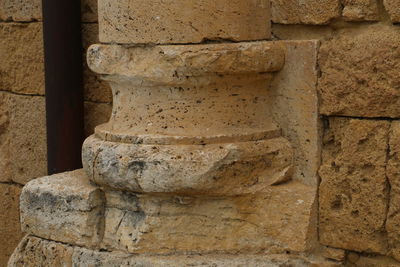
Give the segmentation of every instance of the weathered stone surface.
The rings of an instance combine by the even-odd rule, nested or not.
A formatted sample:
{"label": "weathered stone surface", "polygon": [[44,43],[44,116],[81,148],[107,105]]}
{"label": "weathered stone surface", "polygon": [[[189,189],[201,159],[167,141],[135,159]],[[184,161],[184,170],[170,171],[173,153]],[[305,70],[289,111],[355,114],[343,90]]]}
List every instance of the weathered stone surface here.
{"label": "weathered stone surface", "polygon": [[340,0],[307,0],[303,1],[293,0],[271,0],[272,4],[272,20],[274,23],[287,24],[327,24],[331,20],[336,17],[340,16]]}
{"label": "weathered stone surface", "polygon": [[390,122],[386,121],[363,120],[343,118],[331,118],[325,132],[322,165],[320,169],[321,183],[319,191],[320,215],[319,224],[320,239],[322,244],[333,247],[357,251],[371,252],[383,254],[387,252],[387,241],[385,229],[386,213],[388,207],[389,193],[385,170],[387,158],[388,138]]}
{"label": "weathered stone surface", "polygon": [[89,102],[85,102],[84,109],[85,115],[84,113],[85,119],[85,136],[88,136],[94,133],[94,128],[98,125],[105,123],[109,120],[111,114],[112,108],[111,104],[97,103]]}
{"label": "weathered stone surface", "polygon": [[42,18],[42,7],[41,0],[2,0],[0,3],[0,20],[11,21],[18,21],[25,22],[41,20]]}
{"label": "weathered stone surface", "polygon": [[1,112],[0,149],[1,160],[0,165],[0,181],[7,182],[13,181],[20,184],[24,184],[34,178],[45,175],[47,173],[45,113],[45,102],[44,97],[36,96],[27,96],[17,95],[10,93],[0,93],[0,108]]}
{"label": "weathered stone surface", "polygon": [[182,2],[171,0],[99,0],[99,9],[100,41],[108,43],[156,43],[160,44],[173,43],[199,43],[205,40],[217,40],[226,39],[238,41],[266,39],[270,37],[270,5],[269,0],[248,1],[244,0],[189,0]]}
{"label": "weathered stone surface", "polygon": [[[318,110],[317,80],[318,75],[317,66],[317,57],[319,45],[318,41],[285,41],[281,43],[285,46],[285,64],[282,70],[275,74],[270,90],[270,96],[267,101],[268,105],[272,107],[273,118],[282,128],[283,135],[289,140],[293,148],[294,154],[294,168],[293,179],[300,181],[305,184],[317,186],[319,178],[317,174],[320,163],[321,137],[320,120]],[[298,62],[303,62],[303,64],[298,64]]]}
{"label": "weathered stone surface", "polygon": [[338,266],[336,265],[331,265],[327,262],[315,260],[311,260],[304,257],[293,255],[228,255],[220,254],[202,255],[160,256],[147,256],[127,254],[119,252],[101,252],[78,247],[73,247],[63,244],[30,236],[25,239],[14,253],[12,258],[9,263],[8,267],[14,267],[61,266],[65,267],[78,266],[86,266],[109,267],[119,266],[124,267],[128,266],[139,267],[173,267],[192,266],[215,267],[240,267],[244,266],[259,267],[271,267],[294,266],[298,267],[323,266]]}
{"label": "weathered stone surface", "polygon": [[[389,257],[381,256],[363,256],[357,255],[356,257],[355,253],[349,253],[346,266],[353,267],[399,267],[400,263],[397,261]],[[349,257],[354,257],[354,259],[350,259]]]}
{"label": "weathered stone surface", "polygon": [[[14,252],[8,263],[8,267],[35,267],[40,266],[47,267],[72,267],[72,259],[74,248],[66,245],[55,242],[42,239],[35,237],[28,236],[23,239]],[[81,266],[80,264],[75,266]]]}
{"label": "weathered stone surface", "polygon": [[323,256],[328,259],[339,261],[344,261],[346,256],[346,251],[342,249],[333,248],[329,247],[324,247],[322,251],[322,256]]}
{"label": "weathered stone surface", "polygon": [[389,14],[392,21],[392,22],[397,23],[399,23],[400,21],[400,0],[384,0],[383,2],[385,8]]}
{"label": "weathered stone surface", "polygon": [[276,138],[265,140],[231,143],[222,143],[202,145],[152,145],[128,144],[105,141],[92,136],[85,141],[82,152],[84,167],[91,180],[98,184],[118,189],[136,192],[171,192],[188,194],[189,193],[213,195],[231,195],[260,192],[264,192],[269,185],[279,184],[291,179],[292,171],[292,148],[285,138]]}
{"label": "weathered stone surface", "polygon": [[313,228],[312,217],[315,207],[315,189],[296,183],[291,183],[270,188],[267,192],[260,194],[230,197],[178,196],[162,196],[134,194],[111,192],[106,193],[107,203],[105,215],[105,233],[102,246],[108,250],[122,250],[133,253],[150,253],[195,252],[199,253],[217,251],[224,252],[258,252],[281,253],[286,250],[293,251],[306,251],[310,249],[312,233],[317,228]]}
{"label": "weathered stone surface", "polygon": [[388,163],[386,170],[387,170],[387,176],[389,180],[391,189],[390,194],[390,199],[389,210],[387,219],[386,224],[386,229],[388,233],[389,243],[391,255],[400,261],[400,122],[395,120],[392,124],[390,133],[389,146],[390,151]]}
{"label": "weathered stone surface", "polygon": [[21,195],[21,223],[23,231],[47,239],[91,247],[97,245],[102,237],[102,226],[104,197],[102,192],[98,188],[91,186],[82,169],[77,171],[64,173],[45,177],[33,180],[25,186]]}
{"label": "weathered stone surface", "polygon": [[0,23],[0,60],[2,63],[0,66],[0,90],[5,91],[10,91],[27,94],[44,94],[44,71],[43,54],[42,27],[42,23]]}
{"label": "weathered stone surface", "polygon": [[323,43],[320,50],[319,63],[322,75],[319,81],[319,87],[321,98],[321,113],[327,115],[339,115],[373,117],[400,117],[400,91],[398,87],[400,80],[397,70],[400,66],[400,30],[394,27],[381,25],[366,26],[362,29],[346,29],[339,32],[336,38]]}
{"label": "weathered stone surface", "polygon": [[8,184],[0,184],[0,248],[0,266],[6,266],[8,259],[22,237],[19,220],[19,197],[21,190],[19,186]]}
{"label": "weathered stone surface", "polygon": [[376,21],[380,19],[379,9],[377,0],[342,0],[343,7],[343,16],[346,20],[353,21]]}
{"label": "weathered stone surface", "polygon": [[306,41],[313,40],[322,40],[332,38],[334,33],[334,28],[322,25],[296,25],[276,24],[272,24],[272,30],[273,34],[277,39],[282,40],[308,40]]}
{"label": "weathered stone surface", "polygon": [[106,81],[101,80],[99,76],[90,70],[87,65],[86,56],[86,52],[89,46],[96,43],[99,43],[98,36],[98,24],[92,23],[88,24],[82,24],[82,31],[83,47],[84,51],[83,56],[84,57],[83,62],[84,66],[83,67],[84,91],[84,96],[85,100],[89,101],[100,102],[106,102],[108,103],[112,102],[112,98],[111,89],[109,85]]}

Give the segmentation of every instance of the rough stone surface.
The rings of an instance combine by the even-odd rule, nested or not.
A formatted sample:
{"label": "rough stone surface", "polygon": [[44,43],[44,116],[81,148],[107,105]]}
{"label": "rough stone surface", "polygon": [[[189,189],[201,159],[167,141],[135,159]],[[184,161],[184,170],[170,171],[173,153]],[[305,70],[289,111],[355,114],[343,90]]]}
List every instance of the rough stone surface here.
{"label": "rough stone surface", "polygon": [[99,103],[87,102],[86,101],[84,105],[85,130],[85,136],[89,136],[94,133],[94,128],[98,125],[105,123],[109,120],[111,113],[112,108],[111,104]]}
{"label": "rough stone surface", "polygon": [[21,195],[21,223],[23,231],[47,239],[91,247],[97,245],[101,239],[103,230],[102,225],[104,197],[102,192],[98,188],[91,186],[82,169],[77,171],[64,173],[45,177],[33,180],[25,186]]}
{"label": "rough stone surface", "polygon": [[27,237],[20,245],[13,255],[9,263],[8,267],[17,267],[56,266],[70,267],[75,266],[86,266],[109,267],[119,266],[124,267],[128,266],[139,267],[173,267],[192,266],[215,267],[241,267],[245,266],[258,267],[278,267],[289,266],[304,267],[308,266],[329,267],[336,266],[320,260],[310,260],[300,256],[290,255],[272,255],[268,256],[258,255],[234,255],[214,254],[210,255],[162,256],[146,256],[127,254],[116,252],[101,252],[77,247],[73,247],[66,245],[33,237]]}
{"label": "rough stone surface", "polygon": [[38,20],[42,20],[42,7],[41,0],[2,0],[0,3],[0,20],[9,21],[17,21],[26,22]]}
{"label": "rough stone surface", "polygon": [[171,0],[99,0],[99,9],[100,41],[108,43],[157,43],[161,44],[170,43],[199,43],[205,40],[217,40],[226,39],[238,41],[266,39],[270,37],[270,5],[269,0],[257,0],[253,1],[241,0],[189,0],[182,2]]}
{"label": "rough stone surface", "polygon": [[274,23],[287,24],[325,24],[329,23],[332,19],[340,16],[340,0],[305,0],[301,1],[295,0],[271,0],[272,4],[272,20]]}
{"label": "rough stone surface", "polygon": [[342,0],[343,7],[343,16],[346,20],[353,21],[376,21],[380,19],[379,9],[377,0]]}
{"label": "rough stone surface", "polygon": [[324,247],[322,251],[322,256],[323,256],[328,259],[339,261],[344,261],[346,256],[346,251],[342,249],[333,248],[329,247]]}
{"label": "rough stone surface", "polygon": [[399,267],[400,263],[397,261],[389,257],[381,256],[361,256],[354,253],[349,253],[346,266],[351,267]]}
{"label": "rough stone surface", "polygon": [[357,28],[341,30],[336,38],[323,43],[320,50],[319,63],[322,75],[319,81],[319,87],[321,98],[321,113],[327,115],[339,115],[373,117],[400,117],[400,92],[399,88],[400,78],[397,71],[400,67],[400,30],[394,27],[382,25],[366,26],[362,29]]}
{"label": "rough stone surface", "polygon": [[387,167],[387,176],[389,180],[391,189],[390,194],[390,202],[388,215],[386,223],[386,229],[388,233],[389,243],[391,255],[400,261],[400,121],[393,121],[390,133],[389,146],[390,151],[388,164]]}
{"label": "rough stone surface", "polygon": [[2,63],[0,66],[0,90],[5,91],[11,91],[26,94],[44,94],[44,67],[43,54],[42,27],[42,23],[0,23],[0,60]]}
{"label": "rough stone surface", "polygon": [[83,57],[83,68],[84,90],[84,96],[85,100],[89,101],[100,102],[105,102],[109,103],[112,102],[112,98],[111,89],[109,85],[106,81],[101,80],[99,76],[93,72],[88,68],[86,57],[86,52],[90,45],[97,43],[99,43],[98,36],[98,24],[94,23],[84,24],[83,23],[82,28],[83,50],[84,48]]}
{"label": "rough stone surface", "polygon": [[384,0],[384,6],[387,11],[389,14],[392,21],[392,22],[396,23],[400,23],[400,0]]}
{"label": "rough stone surface", "polygon": [[0,184],[0,248],[0,266],[5,266],[8,260],[14,249],[22,237],[19,220],[19,197],[21,190],[19,186],[8,184]]}
{"label": "rough stone surface", "polygon": [[320,169],[321,183],[319,191],[320,209],[319,229],[321,243],[328,246],[356,251],[379,253],[385,254],[387,250],[387,241],[385,229],[386,216],[389,198],[389,188],[386,178],[385,170],[388,150],[388,138],[390,122],[386,121],[363,120],[343,118],[330,118],[327,127],[324,138],[322,165]]}
{"label": "rough stone surface", "polygon": [[34,178],[46,175],[47,170],[46,134],[45,105],[45,101],[44,97],[38,96],[25,96],[8,93],[2,93],[1,96],[0,110],[4,111],[2,118],[4,119],[1,134],[1,153],[2,161],[0,165],[0,170],[2,174],[0,177],[0,181],[12,181],[20,184],[24,184]]}
{"label": "rough stone surface", "polygon": [[291,183],[283,185],[272,187],[265,193],[230,197],[183,196],[163,196],[120,193],[114,192],[106,193],[107,203],[105,215],[105,233],[102,245],[106,250],[122,250],[132,253],[152,253],[195,252],[199,253],[216,251],[225,252],[257,253],[263,251],[271,254],[282,253],[287,250],[294,252],[308,251],[311,247],[314,228],[312,222],[315,207],[315,189],[298,183]]}
{"label": "rough stone surface", "polygon": [[[318,41],[284,41],[285,53],[285,64],[282,70],[275,75],[270,90],[271,97],[267,101],[272,108],[272,113],[275,120],[282,128],[283,135],[289,140],[294,150],[294,168],[293,179],[300,181],[305,184],[317,186],[319,178],[317,174],[320,163],[321,137],[321,122],[319,116],[318,109],[317,80],[318,76],[317,65],[317,56],[319,45]],[[303,64],[298,64],[298,62],[303,62]]]}

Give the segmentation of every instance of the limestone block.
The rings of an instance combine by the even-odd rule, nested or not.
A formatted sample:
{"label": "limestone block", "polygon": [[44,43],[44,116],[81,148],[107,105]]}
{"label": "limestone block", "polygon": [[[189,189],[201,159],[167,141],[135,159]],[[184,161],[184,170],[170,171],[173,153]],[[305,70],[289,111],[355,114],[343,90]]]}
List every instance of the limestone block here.
{"label": "limestone block", "polygon": [[[70,246],[59,243],[38,238],[36,237],[28,236],[23,239],[14,252],[10,259],[8,263],[8,267],[35,267],[39,266],[66,267],[72,267],[72,259],[74,248]],[[79,264],[74,266],[80,266]]]}
{"label": "limestone block", "polygon": [[1,159],[0,166],[0,181],[8,182],[12,181],[23,185],[33,178],[46,175],[47,171],[46,133],[45,108],[45,101],[44,97],[38,96],[26,96],[9,93],[0,93],[1,124],[0,129],[0,155]]}
{"label": "limestone block", "polygon": [[[282,70],[275,74],[272,84],[269,90],[270,94],[267,101],[268,105],[272,107],[272,114],[274,119],[282,129],[282,133],[290,142],[294,149],[294,168],[293,179],[300,181],[305,184],[317,186],[319,182],[318,174],[318,169],[320,165],[321,137],[321,122],[319,116],[318,96],[317,85],[318,78],[317,63],[317,59],[319,44],[317,41],[282,41],[285,49],[285,64]],[[302,61],[302,65],[297,63]]]}
{"label": "limestone block", "polygon": [[86,23],[82,25],[82,36],[84,53],[83,54],[83,69],[84,91],[84,96],[85,100],[89,101],[100,102],[105,102],[109,103],[112,102],[112,98],[111,91],[109,84],[105,81],[101,80],[98,74],[96,74],[88,68],[86,57],[86,52],[89,46],[93,44],[98,43],[98,23]]}
{"label": "limestone block", "polygon": [[160,44],[173,43],[199,43],[206,40],[220,40],[227,39],[235,41],[256,40],[266,39],[270,37],[270,5],[269,0],[255,0],[251,1],[243,0],[190,0],[184,1],[166,0],[99,0],[99,9],[100,41],[107,43],[156,43]]}
{"label": "limestone block", "polygon": [[340,16],[340,11],[341,7],[340,0],[307,0],[303,1],[293,0],[271,0],[272,4],[272,20],[274,23],[287,24],[325,24],[329,23],[332,19]]}
{"label": "limestone block", "polygon": [[389,14],[392,21],[392,22],[396,23],[400,23],[400,1],[398,0],[384,0],[384,6],[387,11]]}
{"label": "limestone block", "polygon": [[56,266],[70,267],[75,266],[87,266],[108,267],[119,266],[124,267],[128,266],[139,267],[173,267],[192,266],[215,267],[241,267],[245,266],[258,267],[270,267],[293,266],[299,267],[318,266],[337,266],[335,265],[322,265],[323,263],[319,265],[312,265],[317,261],[308,259],[304,257],[293,255],[226,255],[222,254],[200,255],[177,255],[165,256],[135,255],[118,252],[97,251],[79,247],[74,247],[59,243],[30,236],[29,235],[20,245],[13,255],[9,262],[8,267],[19,267]]}
{"label": "limestone block", "polygon": [[98,188],[91,185],[81,169],[76,171],[64,173],[45,177],[33,180],[25,186],[21,195],[21,222],[23,231],[47,239],[79,245],[85,245],[89,247],[95,246],[99,243],[102,233],[103,201],[103,194]]}
{"label": "limestone block", "polygon": [[387,168],[387,177],[388,177],[391,189],[390,194],[390,202],[387,220],[386,223],[386,229],[388,233],[389,243],[391,251],[392,256],[399,260],[400,260],[400,213],[400,146],[400,121],[393,121],[391,127],[389,143],[389,149],[390,153]]}
{"label": "limestone block", "polygon": [[346,20],[353,21],[376,21],[380,19],[379,9],[377,0],[342,0],[343,7],[343,16]]}
{"label": "limestone block", "polygon": [[2,0],[0,3],[0,20],[9,21],[17,21],[26,22],[33,21],[42,20],[42,0]]}
{"label": "limestone block", "polygon": [[[356,253],[349,253],[347,261],[349,267],[384,267],[382,266],[389,267],[396,267],[400,266],[400,263],[392,258],[383,256],[364,256],[356,255],[358,256],[353,255]],[[350,261],[349,256],[355,256],[353,262]]]}
{"label": "limestone block", "polygon": [[109,120],[112,108],[111,104],[101,103],[86,102],[84,103],[85,129],[85,136],[89,136],[94,133],[94,128],[98,125],[106,122]]}
{"label": "limestone block", "polygon": [[44,95],[44,68],[43,53],[42,30],[42,23],[0,23],[0,60],[2,63],[0,66],[0,90],[5,91],[11,91],[25,94]]}
{"label": "limestone block", "polygon": [[319,64],[321,71],[321,77],[319,81],[319,89],[321,97],[321,113],[327,115],[338,115],[372,117],[389,117],[396,118],[400,117],[400,92],[398,88],[400,77],[397,71],[400,67],[400,30],[395,27],[380,25],[363,26],[364,30],[352,29],[346,29],[339,31],[337,38],[324,42],[320,48]]}
{"label": "limestone block", "polygon": [[272,187],[265,193],[239,196],[225,197],[187,196],[169,196],[112,192],[106,192],[105,232],[102,247],[108,250],[121,250],[133,253],[159,253],[164,254],[194,251],[198,253],[217,251],[222,252],[243,252],[254,253],[262,251],[275,254],[287,251],[306,251],[310,249],[312,232],[317,228],[313,228],[312,217],[315,206],[315,189],[296,183],[290,183]]}
{"label": "limestone block", "polygon": [[322,254],[325,258],[338,261],[344,261],[346,256],[346,251],[342,249],[333,248],[329,247],[324,247],[322,251]]}
{"label": "limestone block", "polygon": [[0,248],[0,266],[5,266],[10,256],[15,248],[22,237],[19,220],[19,197],[21,190],[19,186],[8,184],[0,184]]}
{"label": "limestone block", "polygon": [[320,170],[321,183],[319,191],[320,215],[319,224],[320,240],[322,244],[333,247],[357,251],[386,254],[387,250],[387,240],[385,230],[386,213],[389,200],[389,190],[385,172],[387,157],[388,138],[390,122],[386,121],[363,120],[343,118],[331,118],[325,133],[323,150],[322,163]]}
{"label": "limestone block", "polygon": [[162,192],[189,193],[215,195],[232,195],[265,191],[268,186],[281,183],[291,179],[292,169],[292,149],[289,143],[283,138],[245,142],[208,144],[204,145],[140,145],[109,142],[92,136],[86,140],[83,149],[83,159],[84,167],[91,180],[98,184],[124,190],[139,192]]}

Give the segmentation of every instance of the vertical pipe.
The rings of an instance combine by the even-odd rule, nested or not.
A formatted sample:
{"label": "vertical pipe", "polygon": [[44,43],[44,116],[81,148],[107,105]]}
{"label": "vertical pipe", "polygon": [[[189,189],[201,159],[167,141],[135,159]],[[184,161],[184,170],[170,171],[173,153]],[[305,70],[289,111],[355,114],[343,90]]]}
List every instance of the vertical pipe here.
{"label": "vertical pipe", "polygon": [[81,147],[84,139],[83,126],[83,96],[82,73],[82,53],[80,0],[42,0],[43,14],[43,31],[44,39],[46,103],[48,172],[50,174],[76,169],[81,167]]}

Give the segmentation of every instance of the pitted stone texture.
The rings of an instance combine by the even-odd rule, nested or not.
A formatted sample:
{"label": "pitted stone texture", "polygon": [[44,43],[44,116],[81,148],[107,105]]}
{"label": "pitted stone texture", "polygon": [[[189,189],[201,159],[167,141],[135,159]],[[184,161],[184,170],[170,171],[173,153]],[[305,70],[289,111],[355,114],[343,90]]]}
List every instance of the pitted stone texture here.
{"label": "pitted stone texture", "polygon": [[25,239],[14,253],[7,267],[64,266],[62,267],[83,266],[112,267],[119,266],[124,267],[128,266],[137,267],[173,267],[192,266],[215,267],[241,267],[245,266],[258,267],[271,267],[294,266],[298,267],[315,266],[333,267],[338,265],[329,265],[329,262],[324,262],[316,260],[310,260],[304,257],[292,255],[228,255],[220,254],[202,255],[164,256],[149,256],[135,255],[118,252],[101,252],[78,247],[74,247],[63,244],[29,236]]}
{"label": "pitted stone texture", "polygon": [[389,190],[385,170],[387,158],[388,138],[390,122],[386,121],[363,120],[343,118],[331,118],[324,137],[323,160],[320,170],[321,182],[319,194],[320,211],[319,228],[321,243],[328,246],[350,250],[385,254],[387,250],[387,239],[385,229],[386,213],[388,208]]}
{"label": "pitted stone texture", "polygon": [[282,41],[285,49],[285,64],[282,70],[275,74],[271,87],[267,105],[271,106],[274,119],[282,129],[283,136],[287,138],[293,147],[294,153],[294,168],[293,179],[300,181],[305,184],[317,186],[319,182],[317,173],[320,165],[321,137],[321,122],[319,117],[319,113],[317,85],[318,76],[317,61],[319,42],[315,41]]}
{"label": "pitted stone texture", "polygon": [[351,267],[396,267],[400,266],[400,263],[392,258],[384,256],[375,256],[365,255],[367,256],[358,255],[354,253],[349,253],[347,257],[347,262],[346,266]]}
{"label": "pitted stone texture", "polygon": [[386,10],[389,14],[392,21],[392,22],[396,23],[400,23],[400,0],[384,0],[384,6]]}
{"label": "pitted stone texture", "polygon": [[99,0],[99,9],[100,42],[108,43],[155,43],[159,44],[174,43],[198,43],[208,40],[221,40],[226,39],[238,41],[266,39],[270,37],[270,4],[269,0],[194,0],[179,1],[171,0]]}
{"label": "pitted stone texture", "polygon": [[284,51],[281,44],[274,42],[253,42],[249,43],[162,46],[148,47],[125,47],[114,45],[93,45],[88,52],[89,65],[96,73],[104,74],[114,90],[113,114],[109,123],[95,130],[98,135],[110,141],[119,142],[155,144],[164,143],[198,144],[234,141],[260,140],[279,129],[272,121],[266,101],[269,83],[272,76],[271,72],[280,70],[284,63]]}
{"label": "pitted stone texture", "polygon": [[112,102],[112,98],[111,89],[109,85],[106,81],[101,80],[98,74],[93,73],[89,68],[87,64],[86,57],[86,52],[90,45],[94,44],[99,42],[98,37],[98,24],[92,23],[88,24],[82,24],[82,40],[84,52],[83,55],[83,70],[84,92],[84,96],[85,100],[99,102],[108,103]]}
{"label": "pitted stone texture", "polygon": [[297,0],[271,0],[272,4],[272,20],[274,23],[287,24],[325,24],[329,23],[332,19],[340,16],[340,11],[341,7],[340,0],[305,0],[301,1]]}
{"label": "pitted stone texture", "polygon": [[346,251],[342,249],[333,248],[329,247],[324,247],[322,250],[322,256],[328,259],[344,262],[346,255]]}
{"label": "pitted stone texture", "polygon": [[8,184],[0,184],[0,240],[1,238],[0,247],[0,266],[6,266],[8,259],[22,237],[19,220],[19,197],[21,190],[19,186]]}
{"label": "pitted stone texture", "polygon": [[377,0],[342,0],[342,4],[344,5],[343,12],[343,16],[346,20],[353,21],[376,21],[380,19],[379,9]]}
{"label": "pitted stone texture", "polygon": [[1,171],[0,181],[8,182],[12,181],[20,184],[24,184],[34,178],[46,175],[47,171],[46,131],[45,108],[45,101],[44,97],[38,96],[27,96],[17,95],[10,93],[1,93],[0,110],[3,110],[2,119],[0,149],[0,154],[2,158],[0,165],[0,173]]}
{"label": "pitted stone texture", "polygon": [[105,232],[102,247],[108,250],[121,250],[133,253],[158,253],[167,254],[177,252],[194,252],[199,253],[216,251],[233,253],[240,252],[256,253],[261,251],[271,253],[282,253],[287,250],[300,252],[310,250],[313,227],[312,216],[315,207],[315,189],[296,183],[291,183],[268,188],[265,193],[226,197],[186,196],[168,196],[111,192],[106,193],[107,202],[105,216]]}
{"label": "pitted stone texture", "polygon": [[282,183],[291,179],[292,171],[292,150],[290,144],[283,138],[246,142],[212,144],[206,145],[151,145],[127,144],[104,141],[92,136],[85,141],[83,148],[83,159],[84,167],[91,180],[98,184],[118,189],[136,192],[170,192],[190,194],[227,195],[262,192],[271,185]]}
{"label": "pitted stone texture", "polygon": [[0,20],[9,21],[27,22],[32,21],[42,20],[42,5],[41,0],[2,0],[0,3]]}
{"label": "pitted stone texture", "polygon": [[21,195],[21,222],[23,231],[47,239],[79,245],[85,245],[89,247],[96,246],[102,238],[102,223],[104,207],[103,208],[104,200],[103,194],[97,187],[91,186],[82,169],[73,172],[69,172],[41,178],[32,181],[25,186]]}
{"label": "pitted stone texture", "polygon": [[0,60],[2,63],[0,66],[0,90],[5,91],[11,91],[26,94],[44,94],[44,68],[43,53],[42,30],[42,23],[0,23]]}
{"label": "pitted stone texture", "polygon": [[396,118],[400,117],[400,91],[398,87],[400,80],[397,70],[400,66],[400,30],[395,27],[380,25],[364,26],[364,29],[346,29],[339,32],[338,37],[323,43],[320,50],[319,63],[322,75],[319,81],[319,89],[321,97],[321,113],[327,115],[338,115],[372,117],[391,117]]}
{"label": "pitted stone texture", "polygon": [[400,122],[395,120],[392,124],[390,133],[389,146],[390,151],[388,164],[387,165],[387,176],[389,180],[391,189],[390,192],[390,199],[389,210],[387,219],[386,224],[386,229],[388,233],[389,242],[390,250],[391,255],[400,261]]}

